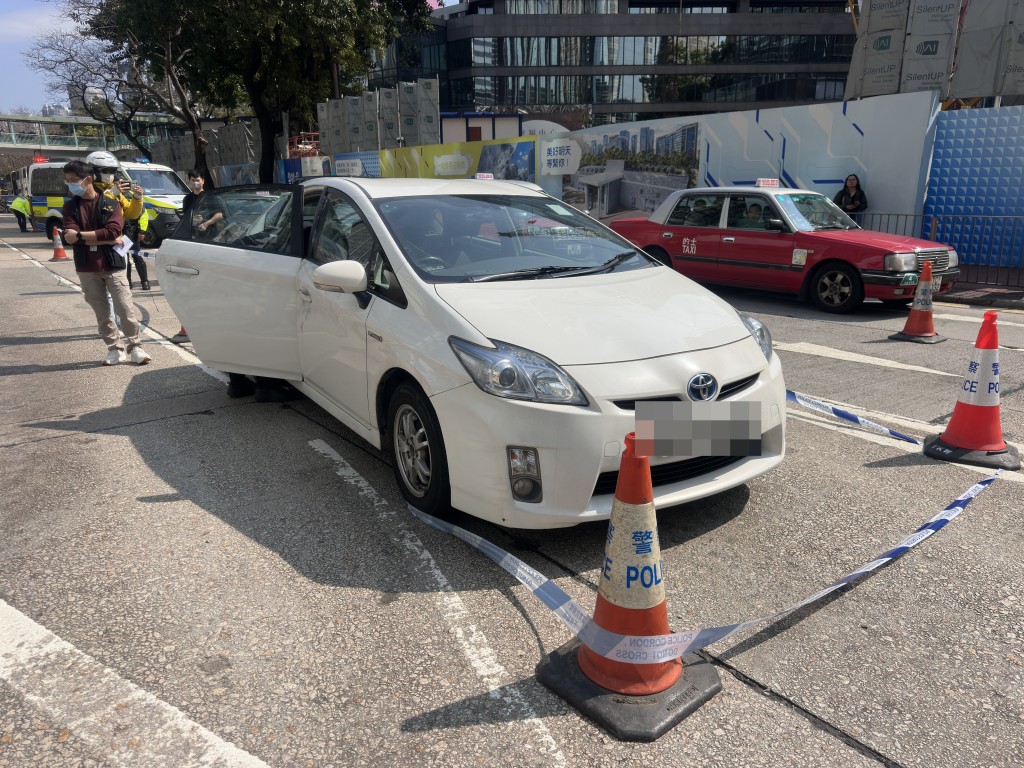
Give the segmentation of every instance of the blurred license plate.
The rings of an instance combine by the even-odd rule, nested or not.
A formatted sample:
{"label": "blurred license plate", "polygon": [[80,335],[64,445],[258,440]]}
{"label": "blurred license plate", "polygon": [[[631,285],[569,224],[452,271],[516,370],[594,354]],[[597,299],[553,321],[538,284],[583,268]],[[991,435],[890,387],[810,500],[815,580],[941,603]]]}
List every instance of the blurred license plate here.
{"label": "blurred license plate", "polygon": [[674,456],[681,457],[718,456],[761,456],[761,413],[760,402],[690,402],[638,401],[635,407],[636,452],[638,456]]}
{"label": "blurred license plate", "polygon": [[938,292],[941,288],[942,280],[941,276],[936,276],[932,278],[932,282],[931,286],[933,292]]}

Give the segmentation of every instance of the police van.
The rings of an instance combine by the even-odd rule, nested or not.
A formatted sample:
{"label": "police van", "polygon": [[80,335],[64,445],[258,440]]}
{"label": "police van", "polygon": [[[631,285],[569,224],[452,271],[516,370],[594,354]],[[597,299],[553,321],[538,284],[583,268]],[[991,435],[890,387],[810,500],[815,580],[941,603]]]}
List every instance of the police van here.
{"label": "police van", "polygon": [[[148,226],[141,232],[142,244],[153,248],[172,233],[180,219],[183,197],[188,191],[187,186],[170,167],[146,162],[119,161],[123,175],[132,181],[141,184],[145,191],[144,202]],[[27,192],[31,203],[35,230],[44,232],[51,239],[54,227],[62,227],[62,207],[69,198],[64,180],[63,168],[69,159],[36,161],[15,173],[15,182]]]}
{"label": "police van", "polygon": [[164,239],[170,236],[180,220],[183,199],[189,190],[180,177],[168,166],[144,162],[120,161],[120,167],[125,176],[143,187],[145,210],[148,217],[148,227],[141,232],[142,244],[148,248],[155,247]]}
{"label": "police van", "polygon": [[69,198],[64,178],[63,168],[69,159],[58,160],[36,161],[15,173],[15,182],[18,189],[26,194],[30,201],[34,226],[37,231],[43,231],[51,240],[54,227],[62,228],[63,224],[62,210],[65,200]]}

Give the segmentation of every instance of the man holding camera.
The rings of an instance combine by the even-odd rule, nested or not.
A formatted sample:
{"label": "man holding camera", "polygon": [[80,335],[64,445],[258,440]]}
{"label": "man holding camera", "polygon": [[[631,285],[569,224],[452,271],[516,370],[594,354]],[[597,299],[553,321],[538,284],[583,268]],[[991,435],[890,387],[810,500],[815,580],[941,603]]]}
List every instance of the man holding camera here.
{"label": "man holding camera", "polygon": [[[110,366],[129,361],[142,366],[152,360],[141,346],[140,326],[124,274],[125,264],[123,257],[113,251],[112,246],[120,243],[123,218],[121,205],[112,194],[99,194],[94,182],[95,169],[83,161],[75,160],[63,166],[64,178],[71,197],[63,206],[64,241],[73,248],[74,263],[85,299],[96,315],[99,333],[109,349],[102,365]],[[114,315],[115,309],[121,318],[125,339],[121,340]],[[113,304],[108,299],[108,291]]]}
{"label": "man holding camera", "polygon": [[[94,183],[97,191],[118,201],[122,208],[124,220],[123,234],[136,241],[139,236],[138,219],[145,214],[143,188],[138,184],[132,184],[121,173],[119,160],[111,153],[106,151],[95,151],[86,156],[86,162],[94,166],[97,174]],[[143,290],[150,290],[147,265],[137,248],[133,248],[131,256],[136,268]],[[131,270],[129,264],[127,273],[129,288],[131,288]]]}

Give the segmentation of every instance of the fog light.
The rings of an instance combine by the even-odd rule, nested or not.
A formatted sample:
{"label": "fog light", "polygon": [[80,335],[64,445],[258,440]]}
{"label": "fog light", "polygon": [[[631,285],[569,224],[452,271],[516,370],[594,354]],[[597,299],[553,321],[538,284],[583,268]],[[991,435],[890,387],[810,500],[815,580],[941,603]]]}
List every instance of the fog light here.
{"label": "fog light", "polygon": [[507,450],[510,482],[513,496],[516,500],[525,502],[534,503],[540,502],[542,498],[542,489],[540,476],[539,457],[537,450],[533,448],[509,446]]}

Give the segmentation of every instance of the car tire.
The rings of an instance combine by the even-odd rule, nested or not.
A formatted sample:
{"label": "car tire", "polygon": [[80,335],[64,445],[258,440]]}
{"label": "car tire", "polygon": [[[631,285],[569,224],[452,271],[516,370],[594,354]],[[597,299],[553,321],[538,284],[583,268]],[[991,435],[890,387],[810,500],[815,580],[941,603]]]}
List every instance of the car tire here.
{"label": "car tire", "polygon": [[424,394],[412,384],[404,383],[397,387],[390,399],[388,413],[387,443],[390,449],[394,474],[403,496],[409,504],[433,516],[443,516],[450,512],[451,493],[446,454],[440,426],[435,413]]}
{"label": "car tire", "polygon": [[644,249],[646,253],[668,267],[672,267],[671,259],[666,251],[659,247],[656,246]]}
{"label": "car tire", "polygon": [[810,295],[813,305],[824,312],[841,314],[850,312],[861,304],[864,298],[863,283],[858,273],[853,267],[841,262],[831,262],[820,267],[813,275],[810,287]]}
{"label": "car tire", "polygon": [[139,235],[142,246],[146,248],[155,248],[158,242],[157,234],[152,229],[148,229],[144,231],[140,231]]}
{"label": "car tire", "polygon": [[48,218],[46,225],[46,230],[45,234],[48,240],[53,240],[53,232],[54,228],[63,229],[63,222],[61,219],[53,218]]}

